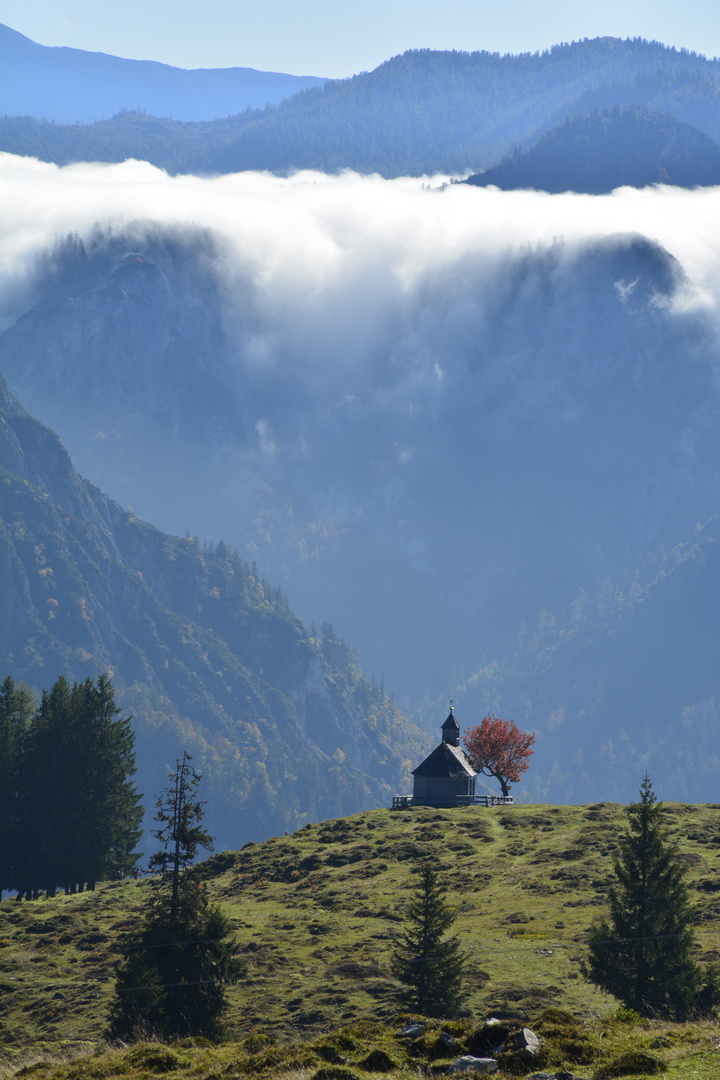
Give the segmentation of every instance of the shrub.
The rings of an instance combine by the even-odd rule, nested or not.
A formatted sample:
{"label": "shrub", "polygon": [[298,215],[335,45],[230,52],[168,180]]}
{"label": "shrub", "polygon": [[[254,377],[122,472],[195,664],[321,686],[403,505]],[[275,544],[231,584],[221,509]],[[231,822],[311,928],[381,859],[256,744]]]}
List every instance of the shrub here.
{"label": "shrub", "polygon": [[615,1058],[595,1071],[595,1080],[612,1080],[619,1077],[642,1075],[653,1076],[666,1071],[666,1064],[660,1059],[642,1050],[631,1050]]}
{"label": "shrub", "polygon": [[163,1073],[175,1071],[182,1066],[178,1057],[169,1049],[160,1045],[140,1044],[128,1052],[125,1056],[125,1060],[136,1070],[144,1070],[156,1073]]}

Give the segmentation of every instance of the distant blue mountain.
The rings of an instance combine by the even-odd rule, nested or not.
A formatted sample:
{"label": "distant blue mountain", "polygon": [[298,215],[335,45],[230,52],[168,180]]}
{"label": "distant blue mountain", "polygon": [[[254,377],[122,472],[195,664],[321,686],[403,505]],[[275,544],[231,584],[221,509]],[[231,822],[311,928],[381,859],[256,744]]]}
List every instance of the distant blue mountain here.
{"label": "distant blue mountain", "polygon": [[209,120],[239,113],[248,107],[264,108],[267,103],[276,103],[307,88],[324,85],[324,78],[258,71],[250,68],[206,69],[186,70],[155,62],[124,59],[104,54],[63,47],[42,46],[0,23],[0,114],[11,116],[32,116],[62,123],[88,123],[110,117],[124,109],[141,109],[155,116],[170,117],[182,121]]}

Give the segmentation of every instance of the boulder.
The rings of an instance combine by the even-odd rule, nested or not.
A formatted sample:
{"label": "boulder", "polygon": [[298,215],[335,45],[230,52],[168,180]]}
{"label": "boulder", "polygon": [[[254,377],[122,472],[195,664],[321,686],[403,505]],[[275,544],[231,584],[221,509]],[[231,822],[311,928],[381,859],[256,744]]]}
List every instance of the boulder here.
{"label": "boulder", "polygon": [[537,1054],[540,1048],[540,1040],[538,1036],[528,1028],[522,1028],[518,1033],[513,1036],[513,1042],[516,1049],[523,1051],[533,1056]]}
{"label": "boulder", "polygon": [[410,1024],[397,1033],[397,1037],[414,1039],[419,1037],[424,1034],[426,1026],[424,1023],[418,1022]]}
{"label": "boulder", "polygon": [[478,1058],[470,1055],[465,1055],[454,1062],[448,1067],[447,1072],[448,1075],[467,1073],[492,1074],[497,1071],[498,1065],[497,1060],[490,1058]]}

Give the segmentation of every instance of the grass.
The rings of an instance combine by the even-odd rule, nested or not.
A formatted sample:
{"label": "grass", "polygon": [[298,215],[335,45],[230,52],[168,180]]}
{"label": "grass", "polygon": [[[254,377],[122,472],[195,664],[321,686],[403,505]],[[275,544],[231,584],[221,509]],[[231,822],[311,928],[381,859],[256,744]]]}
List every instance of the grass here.
{"label": "grass", "polygon": [[[418,1047],[408,1048],[393,1035],[399,1020],[389,959],[405,902],[424,859],[432,859],[446,881],[467,951],[468,1015],[455,1024],[461,1045],[467,1049],[487,1015],[531,1027],[542,1037],[546,1067],[570,1069],[590,1078],[622,1067],[623,1055],[642,1051],[660,1062],[670,1080],[716,1080],[720,1075],[720,1030],[715,1022],[680,1025],[614,1020],[617,1004],[586,982],[581,973],[588,924],[603,912],[605,890],[619,831],[624,827],[623,808],[612,803],[590,806],[385,810],[305,827],[295,834],[213,857],[202,865],[207,889],[229,915],[248,974],[229,994],[226,1043],[219,1047],[184,1043],[172,1048],[105,1047],[103,1029],[112,990],[113,967],[144,908],[149,881],[100,884],[95,892],[28,903],[0,903],[0,1067],[8,1075],[68,1078],[153,1075],[311,1077],[321,1068],[338,1068],[317,1050],[334,1039],[353,1044],[342,1067],[369,1076],[359,1065],[373,1048],[384,1049],[398,1066],[393,1076],[417,1075],[417,1068],[450,1063],[433,1057],[439,1025]],[[720,806],[667,804],[666,821],[688,870],[700,960],[720,962]]]}

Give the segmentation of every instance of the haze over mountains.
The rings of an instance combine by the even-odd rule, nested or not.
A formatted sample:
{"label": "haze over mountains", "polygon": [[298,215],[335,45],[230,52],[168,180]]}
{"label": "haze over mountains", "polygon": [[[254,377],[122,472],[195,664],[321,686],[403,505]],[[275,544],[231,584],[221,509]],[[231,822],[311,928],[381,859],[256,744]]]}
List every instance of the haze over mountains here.
{"label": "haze over mountains", "polygon": [[[234,707],[239,765],[223,798],[249,800],[255,777],[247,767],[258,710],[278,726],[267,757],[279,762],[272,813],[261,811],[257,828],[276,828],[322,810],[285,781],[292,755],[323,762],[332,796],[345,809],[380,800],[403,775],[423,737],[361,674],[349,646],[338,645],[339,669],[323,669],[327,694],[341,686],[328,761],[304,743],[284,745],[275,691],[299,706],[294,675],[273,668],[273,631],[251,666],[229,638],[233,605],[246,607],[259,578],[280,627],[312,664],[340,633],[419,725],[434,735],[453,695],[463,726],[493,711],[539,733],[531,771],[520,790],[545,801],[629,798],[646,767],[664,798],[713,799],[720,772],[719,470],[720,190],[696,185],[713,182],[718,136],[718,63],[651,43],[601,39],[524,57],[414,52],[372,72],[301,94],[278,108],[210,124],[185,125],[130,113],[87,129],[8,119],[2,126],[3,145],[75,164],[66,168],[7,154],[0,157],[0,177],[13,212],[3,225],[1,370],[24,407],[59,433],[78,469],[128,510],[107,511],[115,527],[145,538],[128,549],[114,536],[110,550],[125,584],[139,568],[153,597],[124,588],[96,606],[98,648],[64,643],[30,587],[15,593],[25,628],[5,649],[5,667],[44,683],[108,659],[121,671],[126,702],[136,693],[159,748],[213,717],[197,741],[221,790],[225,781],[223,752],[209,750],[226,704],[220,672],[248,666],[252,705]],[[290,173],[298,163],[397,174],[490,165],[514,145],[538,145],[497,168],[523,186],[588,191],[664,182],[658,189],[622,187],[612,195],[548,194],[314,171]],[[197,697],[195,659],[180,653],[183,678],[168,682],[160,651],[134,643],[137,609],[151,622],[162,608],[160,643],[181,618],[213,637]],[[141,525],[135,515],[172,535],[190,533],[187,586],[169,592],[161,552],[183,553],[183,543]],[[32,545],[11,549],[4,565],[39,586]],[[230,561],[243,589],[227,595],[223,541],[259,570]],[[140,145],[145,162],[89,164],[94,151],[121,158]],[[392,712],[394,728],[365,730],[370,707]],[[43,486],[62,521],[64,501],[39,467]],[[187,167],[214,176],[167,176],[151,160],[176,173]],[[311,621],[336,627],[312,644]],[[276,590],[279,585],[305,621],[304,629]],[[347,748],[336,733],[354,730]]]}
{"label": "haze over mountains", "polygon": [[[124,108],[141,108],[143,112],[125,112],[101,122],[66,127],[40,121],[51,113],[36,101],[30,110],[10,96],[0,128],[0,149],[65,164],[75,161],[122,161],[130,157],[146,160],[173,173],[225,173],[253,169],[285,173],[307,168],[328,171],[349,169],[391,177],[440,173],[460,175],[488,168],[519,147],[531,147],[541,135],[571,117],[589,110],[637,104],[668,113],[715,140],[720,140],[720,62],[648,41],[602,38],[559,45],[542,53],[511,55],[414,50],[392,58],[375,69],[344,80],[330,80],[262,110],[245,110],[246,102],[229,95],[227,108],[193,114],[203,119],[191,124],[180,123],[177,109],[159,110],[149,89],[136,75],[132,84],[135,96],[122,99]],[[46,62],[46,71],[34,84],[54,89],[46,93],[47,109],[64,93]],[[62,86],[85,87],[85,76],[79,68],[77,76],[65,75]],[[175,85],[165,93],[168,100],[181,100]],[[205,73],[175,72],[173,78],[198,76]],[[93,101],[102,100],[102,93],[87,94]],[[688,142],[682,151],[685,157],[693,148]],[[694,178],[690,161],[691,184],[705,182]]]}
{"label": "haze over mountains", "polygon": [[322,85],[322,78],[261,71],[250,68],[208,69],[186,70],[155,62],[132,60],[65,47],[49,47],[38,44],[7,26],[0,24],[0,56],[2,63],[0,106],[3,114],[13,116],[32,116],[61,124],[84,124],[110,117],[124,109],[140,109],[153,115],[172,117],[179,121],[209,120],[238,113],[249,107],[262,109],[311,86]]}

